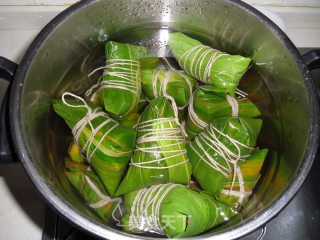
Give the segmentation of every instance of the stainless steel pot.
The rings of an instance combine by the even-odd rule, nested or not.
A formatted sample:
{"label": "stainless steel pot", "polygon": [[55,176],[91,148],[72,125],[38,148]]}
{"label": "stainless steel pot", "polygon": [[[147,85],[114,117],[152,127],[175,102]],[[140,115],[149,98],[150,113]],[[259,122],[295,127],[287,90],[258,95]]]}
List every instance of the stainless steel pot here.
{"label": "stainless steel pot", "polygon": [[[275,154],[269,157],[258,187],[241,214],[225,225],[195,238],[233,239],[244,235],[258,228],[274,217],[292,199],[303,183],[312,164],[318,144],[318,107],[315,88],[311,79],[306,65],[294,46],[284,33],[267,18],[251,7],[239,1],[227,1],[163,0],[159,1],[143,0],[127,0],[107,1],[89,0],[78,3],[61,13],[42,30],[27,51],[15,74],[15,65],[5,59],[0,59],[0,74],[9,80],[14,74],[8,98],[9,105],[5,104],[2,112],[1,151],[1,160],[6,160],[11,151],[20,160],[33,183],[50,206],[75,225],[101,238],[114,239],[141,239],[142,237],[125,233],[115,227],[106,225],[87,207],[73,190],[62,172],[62,168],[68,140],[65,135],[68,131],[59,119],[52,113],[51,100],[67,89],[76,92],[89,85],[87,74],[92,67],[99,65],[103,56],[101,44],[108,39],[123,39],[141,41],[159,55],[167,55],[166,44],[168,33],[172,29],[185,32],[201,40],[225,51],[251,57],[255,69],[262,77],[275,102],[272,117],[268,121],[266,132],[270,129],[268,143]],[[7,130],[9,139],[5,139]],[[8,130],[5,124],[9,124]]]}

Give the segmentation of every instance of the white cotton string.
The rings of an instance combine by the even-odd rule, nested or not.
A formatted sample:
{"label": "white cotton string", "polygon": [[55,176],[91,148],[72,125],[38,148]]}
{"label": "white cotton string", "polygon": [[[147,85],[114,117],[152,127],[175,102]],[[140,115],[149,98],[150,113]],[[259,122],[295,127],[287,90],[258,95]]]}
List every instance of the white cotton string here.
{"label": "white cotton string", "polygon": [[[73,135],[76,143],[79,145],[79,138],[85,127],[88,125],[90,126],[91,132],[85,143],[83,144],[82,149],[86,154],[86,159],[90,162],[94,154],[99,148],[101,144],[107,135],[119,125],[117,122],[112,119],[104,112],[99,108],[92,110],[86,102],[80,97],[71,93],[67,92],[62,95],[62,100],[64,104],[70,107],[83,107],[87,109],[86,115],[80,120],[75,125],[72,130]],[[109,128],[100,139],[98,143],[96,143],[94,138],[101,129],[107,125],[110,125]],[[66,98],[67,96],[72,97],[82,102],[82,105],[73,105],[67,102]],[[97,127],[93,127],[91,121],[98,118],[105,118]],[[101,151],[108,155],[113,156],[119,156],[119,154],[113,155],[112,151],[106,150],[108,149],[100,148]],[[120,155],[129,155],[131,152],[124,152]],[[90,150],[93,143],[95,147],[91,152]]]}
{"label": "white cotton string", "polygon": [[95,69],[87,75],[89,76],[87,77],[90,77],[95,73],[100,70],[102,70],[106,68],[106,66],[103,66],[99,67]]}
{"label": "white cotton string", "polygon": [[[90,151],[91,146],[93,142],[94,137],[99,131],[101,129],[106,125],[112,121],[109,117],[107,120],[103,122],[97,127],[93,129],[91,129],[92,131],[86,143],[84,144],[83,149],[86,150],[86,157],[89,162],[91,161],[91,158],[92,156],[95,152],[97,148],[97,146],[91,154],[89,153]],[[104,115],[103,113],[99,114],[98,112],[96,115],[92,114],[93,118],[89,118],[89,121],[92,121],[94,118],[99,117]],[[81,128],[81,131],[77,131],[76,136],[78,136],[81,134],[82,130]],[[80,120],[79,122],[81,127],[85,126],[87,124],[83,124]],[[74,127],[73,131],[75,129]],[[85,120],[87,120],[86,118]],[[78,140],[78,137],[77,138]]]}
{"label": "white cotton string", "polygon": [[105,72],[104,70],[103,76],[108,76],[115,77],[115,79],[109,79],[101,82],[101,89],[111,88],[112,89],[120,89],[128,91],[134,94],[138,97],[140,97],[141,90],[140,67],[140,62],[135,60],[127,59],[110,59],[106,61]]}
{"label": "white cotton string", "polygon": [[[134,200],[131,206],[130,212],[129,221],[128,227],[133,230],[138,231],[138,230],[143,231],[144,231],[147,229],[144,226],[144,219],[140,219],[141,217],[136,213],[139,211],[138,208],[139,207],[138,203],[143,204],[141,197],[147,190],[146,187],[145,189],[141,189],[136,195]],[[152,188],[154,191],[156,187],[156,185],[155,184]],[[148,196],[151,197],[151,194]],[[151,188],[150,189],[152,192]]]}
{"label": "white cotton string", "polygon": [[[117,198],[119,199],[117,204],[113,212],[112,211],[112,216],[115,221],[120,222],[122,217],[123,217],[123,213],[121,209],[122,198],[121,200],[121,198]],[[120,219],[116,218],[114,214],[115,214],[117,208],[120,216]]]}
{"label": "white cotton string", "polygon": [[[92,111],[94,112],[88,112],[85,117],[78,122],[74,127],[72,130],[75,140],[78,143],[80,135],[87,124],[90,124],[91,129],[91,133],[86,142],[83,146],[82,148],[86,153],[86,157],[89,163],[90,161],[91,163],[91,159],[94,154],[99,147],[102,142],[105,138],[114,128],[118,126],[118,123],[116,122],[112,119],[106,116],[107,115],[103,112],[98,112]],[[100,139],[99,144],[95,144],[95,148],[90,152],[91,145],[93,144],[94,140],[94,138],[99,131],[105,126],[110,123],[114,126],[110,127]],[[106,119],[102,123],[95,128],[92,126],[91,121],[99,117],[103,117]]]}
{"label": "white cotton string", "polygon": [[231,107],[232,111],[232,115],[233,117],[237,117],[238,116],[239,106],[238,101],[233,97],[229,95],[227,95],[226,98],[228,102]]}
{"label": "white cotton string", "polygon": [[176,103],[173,97],[167,94],[166,89],[167,89],[167,85],[169,81],[169,79],[172,73],[171,71],[170,71],[166,73],[164,78],[162,82],[163,84],[162,90],[163,96],[171,102],[175,117],[175,121],[176,123],[181,129],[184,136],[187,137],[188,135],[185,130],[182,126],[179,120],[178,112],[178,108]]}
{"label": "white cotton string", "polygon": [[238,98],[244,98],[248,96],[248,93],[244,92],[244,91],[239,89],[239,88],[236,89],[236,93],[238,96]]}
{"label": "white cotton string", "polygon": [[[99,149],[100,146],[103,141],[107,135],[115,129],[119,124],[114,122],[111,118],[109,118],[98,126],[92,133],[90,137],[92,136],[92,138],[96,135],[100,129],[108,123],[111,122],[115,123],[114,125],[107,130],[101,138],[99,142],[95,145],[95,147],[91,153],[90,156],[87,157],[89,163],[94,154],[97,149]],[[92,139],[89,144],[87,153],[89,153],[90,146],[93,140],[94,139]],[[98,128],[99,130],[97,130]]]}
{"label": "white cotton string", "polygon": [[[153,94],[156,99],[159,96],[164,96],[169,99],[168,96],[174,100],[174,98],[167,94],[167,89],[168,83],[169,83],[173,73],[177,73],[182,77],[183,77],[187,84],[188,84],[189,92],[189,96],[190,96],[189,100],[186,104],[185,106],[177,107],[177,109],[181,110],[185,108],[189,103],[192,95],[192,85],[189,79],[184,73],[185,72],[176,70],[175,69],[166,71],[167,70],[156,69],[158,70],[154,70],[152,78],[152,84]],[[161,73],[161,71],[164,71],[165,73],[162,80],[161,81],[159,80],[159,76]],[[158,87],[157,85],[159,81],[160,83],[159,92],[158,91]]]}
{"label": "white cotton string", "polygon": [[[93,101],[96,96],[100,90],[101,81],[103,77],[101,77],[103,76],[99,77],[98,82],[93,85],[85,92],[85,95],[88,99],[89,97],[89,100]],[[92,95],[92,93],[96,88],[96,90]]]}
{"label": "white cotton string", "polygon": [[153,70],[152,82],[153,92],[154,98],[157,98],[158,96],[157,84],[159,73],[160,75],[161,71],[162,70],[158,69],[154,71]]}
{"label": "white cotton string", "polygon": [[[203,75],[204,77],[203,76],[203,81],[205,81],[206,80],[208,84],[211,76],[211,70],[213,66],[213,65],[218,58],[222,56],[222,54],[220,55],[219,56],[218,52],[214,52],[216,53],[213,53],[209,60],[207,64]],[[208,50],[207,51],[212,53],[213,49],[212,51]],[[199,67],[199,71],[200,73],[200,69]]]}
{"label": "white cotton string", "polygon": [[[84,99],[76,95],[69,92],[66,92],[62,94],[62,102],[66,105],[70,107],[80,108],[84,108],[83,107],[87,109],[87,113],[84,118],[79,121],[86,121],[91,114],[92,116],[92,110],[87,104],[84,100]],[[74,129],[72,130],[73,134],[75,137],[75,141],[79,146],[78,139],[80,133],[84,127],[85,126],[80,125],[78,121],[78,124],[75,125]],[[72,97],[78,100],[84,104],[82,105],[73,105],[68,103],[65,98],[68,97],[66,96]],[[75,129],[81,129],[81,131],[79,133],[75,134],[76,130],[74,130]],[[90,121],[87,121],[89,124],[92,129],[93,127]]]}
{"label": "white cotton string", "polygon": [[[174,68],[172,66],[167,59],[162,57],[161,59],[162,59],[169,68],[172,71],[170,72],[175,72],[179,74],[182,78],[183,77],[186,82],[187,82],[189,89],[190,97],[192,94],[192,85],[189,78],[187,76],[184,72],[185,71],[177,70]],[[185,105],[187,106],[189,103],[189,102]],[[184,106],[180,108],[182,108],[182,109],[186,106]],[[166,91],[166,88],[163,89]]]}
{"label": "white cotton string", "polygon": [[190,104],[193,93],[192,91],[193,89],[192,85],[189,78],[187,76],[183,71],[179,71],[177,70],[176,72],[185,79],[186,83],[188,84],[189,92],[189,99],[185,106],[180,107],[179,109],[183,109]]}
{"label": "white cotton string", "polygon": [[190,102],[188,108],[188,112],[190,119],[198,128],[203,129],[207,127],[209,125],[206,122],[201,119],[200,118],[195,112],[193,107],[194,101],[194,97],[192,93],[190,100]]}
{"label": "white cotton string", "polygon": [[176,184],[164,184],[162,185],[154,185],[149,188],[145,188],[138,191],[132,205],[130,210],[129,223],[129,229],[137,231],[144,231],[155,232],[161,234],[165,233],[161,226],[160,217],[160,211],[161,205],[164,199],[171,190],[176,187],[182,185]]}
{"label": "white cotton string", "polygon": [[[153,94],[156,99],[159,96],[164,96],[168,98],[167,90],[167,86],[173,73],[178,73],[186,82],[188,84],[190,97],[192,93],[192,85],[189,78],[183,73],[185,72],[174,69],[167,59],[162,57],[161,59],[169,69],[169,70],[158,69],[153,72],[152,80]],[[159,77],[161,71],[162,71],[166,72],[162,80],[160,82]],[[185,106],[177,107],[177,109],[181,110],[183,109],[189,104],[190,98],[188,102]],[[158,93],[158,90],[157,85],[159,81],[160,83],[160,88],[159,86],[160,91]],[[174,98],[170,99],[171,100]]]}
{"label": "white cotton string", "polygon": [[[227,161],[228,166],[226,167],[214,160],[214,158],[210,155],[208,154],[207,150],[203,147],[198,138],[195,139],[195,144],[197,144],[200,149],[205,155],[206,156],[202,156],[202,154],[198,152],[192,144],[190,146],[193,151],[208,165],[212,168],[221,173],[226,177],[230,174],[228,174],[231,170],[229,163]],[[219,151],[218,150],[220,149],[217,149],[213,146],[211,146],[211,149]]]}
{"label": "white cotton string", "polygon": [[[69,92],[66,92],[62,94],[62,102],[66,105],[70,107],[80,108],[84,107],[85,108],[89,111],[93,111],[92,110],[87,104],[84,99],[74,94]],[[84,104],[81,105],[73,105],[67,102],[66,99],[67,96],[74,98],[77,100],[78,100]]]}
{"label": "white cotton string", "polygon": [[[220,192],[225,195],[234,196],[240,199],[240,198],[242,195],[239,191],[233,190],[224,189]],[[250,196],[252,193],[250,190],[249,192],[245,191],[243,194],[243,199]],[[241,204],[243,200],[240,202],[238,203]]]}
{"label": "white cotton string", "polygon": [[160,58],[170,70],[174,71],[175,70],[169,62],[165,57],[162,57]]}
{"label": "white cotton string", "polygon": [[[134,162],[132,157],[130,165],[135,166],[140,168],[151,169],[166,169],[178,166],[179,165],[184,164],[189,161],[186,155],[187,152],[185,148],[182,150],[180,145],[185,143],[185,138],[182,133],[181,127],[176,123],[176,118],[160,118],[156,119],[153,119],[138,123],[137,132],[143,134],[137,139],[135,152],[152,153],[155,155],[170,153],[170,156],[153,159],[143,162]],[[181,157],[185,160],[175,164],[168,165],[168,160],[177,157]],[[150,166],[150,164],[158,163],[158,164],[163,162],[167,162],[167,166]],[[166,141],[167,144],[160,146],[156,145],[158,141]],[[141,145],[145,143],[150,143],[151,147],[142,147]],[[167,148],[173,148],[170,150],[164,150]]]}
{"label": "white cotton string", "polygon": [[[93,120],[99,117],[104,116],[104,113],[102,112],[93,111],[90,109],[86,115],[73,127],[72,132],[74,136],[75,141],[79,146],[79,139],[80,135],[87,124],[89,124],[90,127],[93,132],[94,130],[94,128],[91,122]],[[83,148],[84,150],[88,143],[88,142],[87,142]],[[93,137],[89,137],[91,141],[93,138]]]}
{"label": "white cotton string", "polygon": [[145,99],[140,98],[138,102],[140,103],[144,102],[148,102],[148,100],[145,96]]}
{"label": "white cotton string", "polygon": [[[161,186],[159,185],[155,185],[147,189],[148,188],[142,189],[137,193],[130,210],[129,223],[129,228],[133,230],[148,231],[152,230],[158,233],[162,233],[161,227],[160,226],[155,218],[152,214],[154,212],[151,212],[151,216],[149,217],[150,216],[145,217],[147,210],[148,207],[154,202],[156,198],[153,195]],[[153,196],[152,202],[151,199],[152,196]],[[150,230],[150,226],[151,224],[151,228]],[[148,193],[150,194],[145,194]]]}
{"label": "white cotton string", "polygon": [[173,99],[172,97],[168,95],[166,89],[167,91],[167,88],[170,78],[172,75],[173,71],[169,70],[170,71],[165,71],[164,77],[163,78],[161,82],[160,83],[160,90],[163,96],[167,98],[170,97]]}
{"label": "white cotton string", "polygon": [[106,205],[111,202],[112,202],[112,199],[108,196],[104,195],[100,190],[91,180],[87,175],[85,175],[85,179],[88,184],[93,191],[99,196],[100,200],[98,202],[89,204],[90,207],[95,208],[99,208]]}
{"label": "white cotton string", "polygon": [[[238,145],[248,149],[253,150],[254,148],[247,146],[244,144],[232,138],[226,134],[225,134],[221,131],[216,128],[211,124],[211,128],[215,130],[213,131],[215,131],[220,135],[224,136],[226,138],[232,143],[234,144],[237,149],[239,149]],[[236,160],[240,160],[240,156],[239,158]]]}
{"label": "white cotton string", "polygon": [[[245,145],[220,131],[211,124],[210,124],[206,132],[201,132],[198,136],[194,141],[194,143],[201,151],[203,154],[199,153],[193,145],[193,143],[189,145],[202,161],[203,161],[209,166],[222,174],[227,178],[233,167],[234,171],[234,176],[238,176],[240,185],[243,183],[242,175],[241,170],[238,166],[237,163],[241,158],[246,157],[241,154],[240,146],[252,150],[253,148]],[[227,146],[225,146],[221,140],[221,136],[227,139],[236,149],[235,153],[230,150]],[[214,152],[216,154],[224,160],[226,166],[216,161],[217,156],[211,155],[207,152],[211,148]],[[230,190],[232,190],[235,179],[233,177],[232,185]],[[244,188],[240,191],[243,192]]]}
{"label": "white cotton string", "polygon": [[[221,56],[228,55],[210,47],[203,45],[198,45],[194,47],[193,47],[187,51],[182,55],[178,61],[181,67],[189,74],[196,78],[205,83],[210,83],[211,73],[211,71],[213,67],[213,65]],[[190,64],[189,68],[187,68],[186,64],[189,60]],[[193,55],[192,57],[189,55]],[[207,63],[204,62],[207,61]]]}
{"label": "white cotton string", "polygon": [[[238,178],[239,184],[239,192],[240,196],[239,198],[239,202],[241,205],[243,201],[245,196],[244,183],[242,172],[239,166],[236,166],[235,169],[236,169],[235,174]],[[232,183],[230,190],[234,189],[233,188],[233,187],[235,180],[233,180]]]}
{"label": "white cotton string", "polygon": [[[243,202],[245,197],[249,197],[250,196],[252,192],[246,192],[244,188],[244,182],[242,173],[240,167],[237,165],[234,166],[233,177],[232,182],[230,187],[229,190],[225,189],[222,190],[221,193],[222,194],[230,196],[234,196],[238,198],[238,203],[241,205]],[[236,180],[236,178],[238,178],[239,188],[239,190],[233,190],[234,184]]]}
{"label": "white cotton string", "polygon": [[100,200],[95,203],[90,203],[89,205],[90,207],[95,209],[100,208],[110,203],[117,202],[117,204],[112,213],[112,216],[114,220],[119,222],[120,220],[115,217],[114,214],[116,211],[117,209],[119,212],[121,217],[122,215],[121,207],[120,205],[122,201],[121,198],[111,198],[108,196],[102,193],[99,188],[95,185],[87,175],[85,175],[85,179],[88,184],[95,193],[99,196]]}
{"label": "white cotton string", "polygon": [[[190,119],[197,127],[201,129],[204,129],[209,125],[199,117],[194,110],[193,105],[194,101],[193,96],[192,96],[189,103],[188,112]],[[239,106],[238,102],[235,98],[228,95],[227,94],[226,98],[230,106],[231,106],[232,114],[233,117],[237,117],[238,115],[239,110]]]}
{"label": "white cotton string", "polygon": [[[169,82],[170,77],[172,73],[172,71],[166,71],[164,76],[161,82],[160,83],[160,91],[161,95],[171,102],[175,117],[175,121],[180,128],[181,128],[182,132],[186,137],[188,136],[186,132],[182,126],[179,120],[178,112],[178,108],[176,103],[173,97],[167,94],[166,89],[167,91],[167,86]],[[160,69],[155,71],[154,70],[152,81],[153,90],[153,94],[155,97],[156,99],[159,95],[159,94],[157,90],[157,85],[158,77],[161,71]]]}

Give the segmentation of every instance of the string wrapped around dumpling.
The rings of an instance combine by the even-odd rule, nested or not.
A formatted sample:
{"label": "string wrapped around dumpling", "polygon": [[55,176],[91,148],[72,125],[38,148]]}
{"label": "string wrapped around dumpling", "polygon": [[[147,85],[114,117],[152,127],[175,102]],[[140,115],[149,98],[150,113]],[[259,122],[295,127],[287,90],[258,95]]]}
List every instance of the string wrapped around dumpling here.
{"label": "string wrapped around dumpling", "polygon": [[66,161],[65,165],[68,170],[65,174],[72,185],[86,202],[90,208],[92,208],[101,218],[107,222],[111,220],[111,216],[115,221],[120,221],[122,214],[121,206],[122,200],[121,198],[110,198],[107,193],[101,181],[97,175],[90,169],[89,165],[83,163],[79,163],[71,161]]}
{"label": "string wrapped around dumpling", "polygon": [[166,69],[159,64],[152,66],[147,67],[142,65],[141,75],[142,85],[142,89],[148,99],[151,100],[160,96],[168,96],[172,97],[179,108],[183,108],[188,105],[192,94],[193,89],[196,85],[196,80],[182,71],[174,69],[170,64],[166,58],[159,59],[165,62],[165,66],[170,69]]}
{"label": "string wrapped around dumpling", "polygon": [[[138,104],[138,111],[131,112],[119,119],[118,120],[119,123],[124,126],[133,128],[135,127],[140,116],[140,114],[144,109],[147,104],[147,100],[144,95],[142,91],[141,91]],[[94,85],[86,91],[85,95],[85,99],[88,101],[92,102],[96,107],[103,107],[103,104],[100,103],[99,94],[100,89],[101,91],[100,85],[100,81],[98,81],[98,83]]]}
{"label": "string wrapped around dumpling", "polygon": [[138,137],[133,157],[131,159],[130,166],[116,193],[117,196],[146,187],[156,184],[172,182],[173,183],[189,184],[191,175],[191,165],[188,160],[187,153],[185,146],[185,138],[180,124],[178,120],[178,116],[177,109],[165,97],[160,97],[151,101],[142,114],[138,123],[137,128]]}
{"label": "string wrapped around dumpling", "polygon": [[204,85],[197,88],[194,92],[190,103],[188,109],[188,114],[186,122],[186,127],[189,140],[192,139],[201,132],[208,126],[208,123],[215,119],[226,117],[255,117],[261,114],[259,110],[255,104],[250,101],[247,97],[236,98],[230,96],[213,86],[208,85]]}
{"label": "string wrapped around dumpling", "polygon": [[248,199],[251,195],[254,188],[259,179],[262,166],[267,155],[269,149],[262,149],[260,150],[256,150],[252,152],[250,156],[243,161],[239,161],[238,164],[239,170],[240,168],[241,175],[237,174],[235,177],[233,170],[229,175],[224,183],[223,187],[221,191],[215,194],[215,199],[232,207],[237,208],[237,205],[241,206],[248,201]]}
{"label": "string wrapped around dumpling", "polygon": [[126,194],[124,199],[126,213],[122,220],[123,229],[127,232],[138,233],[151,232],[165,235],[170,238],[179,238],[195,236],[219,224],[228,220],[236,214],[230,207],[213,199],[204,193],[190,189],[185,186],[178,184],[172,184],[168,184],[156,185]]}
{"label": "string wrapped around dumpling", "polygon": [[262,125],[262,120],[258,119],[232,117],[230,118],[223,118],[212,121],[205,130],[201,133],[187,146],[188,156],[193,167],[193,175],[202,187],[202,189],[212,194],[220,192],[225,181],[231,172],[234,172],[234,178],[242,176],[237,162],[247,158],[253,150]]}
{"label": "string wrapped around dumpling", "polygon": [[[99,85],[99,90],[98,92],[100,100],[107,112],[113,117],[120,119],[130,113],[138,111],[138,107],[141,90],[140,65],[139,59],[145,55],[148,50],[144,47],[110,41],[105,44],[106,66],[102,67],[104,71],[102,79]],[[102,68],[97,68],[89,75],[91,75]]]}
{"label": "string wrapped around dumpling", "polygon": [[111,118],[99,107],[95,107],[89,102],[85,102],[82,98],[71,93],[64,93],[61,99],[53,100],[52,104],[55,112],[63,118],[71,129],[76,143],[81,147],[83,153],[98,175],[111,196],[114,194],[120,182],[128,162],[132,154],[136,139],[136,131],[131,128],[119,125],[120,124]]}
{"label": "string wrapped around dumpling", "polygon": [[220,89],[224,92],[232,96],[234,96],[241,77],[246,71],[252,59],[243,57],[239,55],[231,55],[224,53],[205,45],[198,41],[178,32],[169,34],[169,46],[174,56],[177,60],[184,71],[198,80],[204,83],[212,85]]}

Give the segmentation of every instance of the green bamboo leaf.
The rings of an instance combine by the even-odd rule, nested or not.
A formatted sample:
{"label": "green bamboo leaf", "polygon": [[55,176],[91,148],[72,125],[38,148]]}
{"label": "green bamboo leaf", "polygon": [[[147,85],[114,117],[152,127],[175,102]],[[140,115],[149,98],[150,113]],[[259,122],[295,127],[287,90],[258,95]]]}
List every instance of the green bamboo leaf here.
{"label": "green bamboo leaf", "polygon": [[139,58],[145,56],[147,49],[144,47],[110,41],[107,42],[105,48],[106,60],[106,66],[99,93],[101,101],[103,104],[106,111],[114,117],[118,119],[123,117],[130,113],[135,111],[139,102],[139,98],[141,91],[140,66]]}
{"label": "green bamboo leaf", "polygon": [[70,159],[67,159],[65,162],[65,168],[69,170],[68,171],[72,172],[77,171],[84,171],[88,170],[89,166],[87,163],[81,162],[77,162]]}
{"label": "green bamboo leaf", "polygon": [[142,89],[148,99],[153,99],[159,96],[167,95],[173,97],[178,107],[183,107],[187,106],[191,97],[192,91],[196,84],[196,80],[190,76],[181,71],[173,70],[168,70],[157,68],[152,69],[148,69],[142,70],[141,74],[142,84]]}
{"label": "green bamboo leaf", "polygon": [[[238,165],[240,169],[242,177],[242,181],[239,180],[239,176],[235,176],[233,170],[229,175],[224,184],[221,192],[215,195],[215,199],[226,204],[230,206],[235,206],[235,204],[242,205],[246,203],[252,192],[260,176],[261,169],[268,152],[268,149],[260,149],[262,150],[257,150],[253,152],[250,156],[243,161],[239,161]],[[242,193],[241,188],[244,188]]]}
{"label": "green bamboo leaf", "polygon": [[176,31],[175,33],[169,33],[169,43],[170,49],[184,71],[190,75],[203,82],[217,87],[229,95],[234,96],[237,87],[239,83],[240,79],[247,69],[251,60],[247,58],[237,55],[230,55],[204,45],[200,42]]}
{"label": "green bamboo leaf", "polygon": [[238,160],[247,157],[252,151],[261,128],[262,120],[258,119],[243,118],[237,117],[233,117],[229,118],[223,118],[212,121],[206,129],[201,133],[187,146],[188,156],[193,167],[193,174],[201,186],[203,190],[213,194],[220,192],[227,177],[234,169],[234,167]]}
{"label": "green bamboo leaf", "polygon": [[141,92],[138,105],[137,108],[137,110],[135,110],[131,113],[128,114],[121,119],[119,119],[119,123],[124,126],[132,128],[135,128],[138,122],[139,116],[140,118],[140,113],[144,110],[148,103],[148,102],[145,96],[142,91]]}
{"label": "green bamboo leaf", "polygon": [[[215,119],[226,117],[231,117],[233,114],[233,109],[231,103],[227,100],[231,97],[214,86],[205,85],[199,87],[194,91],[193,96],[193,100],[190,104],[187,118],[186,122],[186,126],[189,139],[192,139],[201,132],[202,132],[205,127],[201,122],[203,122],[207,125],[211,121]],[[239,98],[241,99],[232,98],[233,101],[236,101],[237,105],[237,116],[242,117],[256,117],[261,114],[259,110],[255,104],[251,102],[248,98]],[[196,119],[199,118],[200,120]]]}
{"label": "green bamboo leaf", "polygon": [[155,184],[166,183],[171,182],[176,183],[189,184],[191,173],[191,166],[187,157],[184,137],[180,125],[176,122],[176,118],[173,107],[169,101],[165,97],[161,97],[152,100],[141,116],[137,127],[138,135],[137,143],[135,151],[131,161],[131,165],[128,170],[116,193],[117,196]]}
{"label": "green bamboo leaf", "polygon": [[135,127],[137,124],[138,120],[140,116],[140,114],[138,113],[131,113],[129,114],[123,118],[124,119],[119,120],[119,123],[123,126],[125,126],[131,128],[135,128]]}
{"label": "green bamboo leaf", "polygon": [[85,201],[101,218],[107,222],[111,220],[111,216],[116,220],[121,217],[122,213],[120,208],[121,198],[115,198],[113,199],[109,197],[101,181],[97,175],[93,172],[89,170],[85,169],[80,164],[82,163],[70,162],[66,162],[66,167],[70,169],[71,167],[73,171],[65,172],[65,174],[69,180],[72,185],[77,191]]}
{"label": "green bamboo leaf", "polygon": [[[101,108],[95,108],[89,103],[84,102],[84,100],[80,101],[71,97],[63,99],[65,100],[58,99],[52,101],[53,107],[56,113],[63,118],[71,129],[74,129],[76,125],[82,127],[78,132],[78,136],[77,143],[85,154],[87,159],[98,174],[109,193],[112,196],[117,188],[121,180],[135,144],[136,136],[136,132],[132,129],[120,125],[105,114]],[[93,113],[99,115],[88,122],[86,119],[93,116]]]}
{"label": "green bamboo leaf", "polygon": [[81,148],[73,141],[74,142],[71,142],[69,147],[68,152],[69,155],[72,160],[72,161],[79,162],[85,162],[85,158],[82,154],[81,152]]}
{"label": "green bamboo leaf", "polygon": [[160,62],[160,58],[156,56],[147,56],[140,58],[141,71],[142,70],[155,68],[158,64],[159,65]]}
{"label": "green bamboo leaf", "polygon": [[143,112],[143,111],[147,105],[148,103],[148,101],[143,92],[141,90],[141,94],[139,100],[138,107],[138,111],[139,113]]}
{"label": "green bamboo leaf", "polygon": [[123,229],[128,232],[138,233],[147,232],[154,232],[165,235],[170,238],[179,238],[195,236],[215,226],[228,220],[236,214],[227,205],[218,202],[211,198],[207,195],[178,184],[165,184],[163,185],[155,185],[147,189],[142,189],[139,191],[132,192],[125,195],[125,205],[126,213],[122,220]]}

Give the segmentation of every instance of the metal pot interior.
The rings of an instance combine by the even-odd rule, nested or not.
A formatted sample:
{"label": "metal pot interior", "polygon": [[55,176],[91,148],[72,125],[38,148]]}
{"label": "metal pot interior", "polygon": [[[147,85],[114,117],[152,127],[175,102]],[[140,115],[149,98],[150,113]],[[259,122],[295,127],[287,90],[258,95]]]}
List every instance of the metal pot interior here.
{"label": "metal pot interior", "polygon": [[[248,92],[263,111],[264,126],[259,141],[260,147],[268,147],[270,151],[266,160],[260,180],[249,202],[238,216],[228,223],[203,234],[203,237],[222,236],[226,231],[233,233],[227,237],[236,237],[252,230],[244,227],[249,222],[262,216],[256,226],[262,224],[267,215],[274,215],[272,207],[286,191],[288,187],[297,176],[303,163],[309,141],[312,122],[312,112],[309,91],[296,59],[283,38],[265,18],[260,18],[244,5],[233,1],[204,1],[180,0],[169,1],[119,0],[115,1],[91,1],[79,4],[62,15],[47,27],[38,38],[24,60],[27,66],[25,70],[21,70],[24,79],[19,105],[21,135],[29,160],[23,164],[34,169],[35,174],[29,173],[32,179],[46,198],[59,199],[49,201],[59,212],[77,225],[81,225],[84,219],[88,220],[89,225],[82,227],[100,236],[108,237],[110,232],[124,236],[120,229],[114,226],[106,226],[83,202],[63,174],[63,165],[72,132],[67,128],[66,124],[54,114],[51,105],[51,100],[60,96],[65,90],[80,94],[93,83],[87,76],[95,67],[104,65],[104,42],[111,40],[144,44],[150,48],[151,52],[163,56],[168,56],[167,40],[169,31],[182,31],[210,45],[227,52],[251,57],[254,64],[241,82],[242,88]],[[242,233],[236,232],[242,226]]]}

